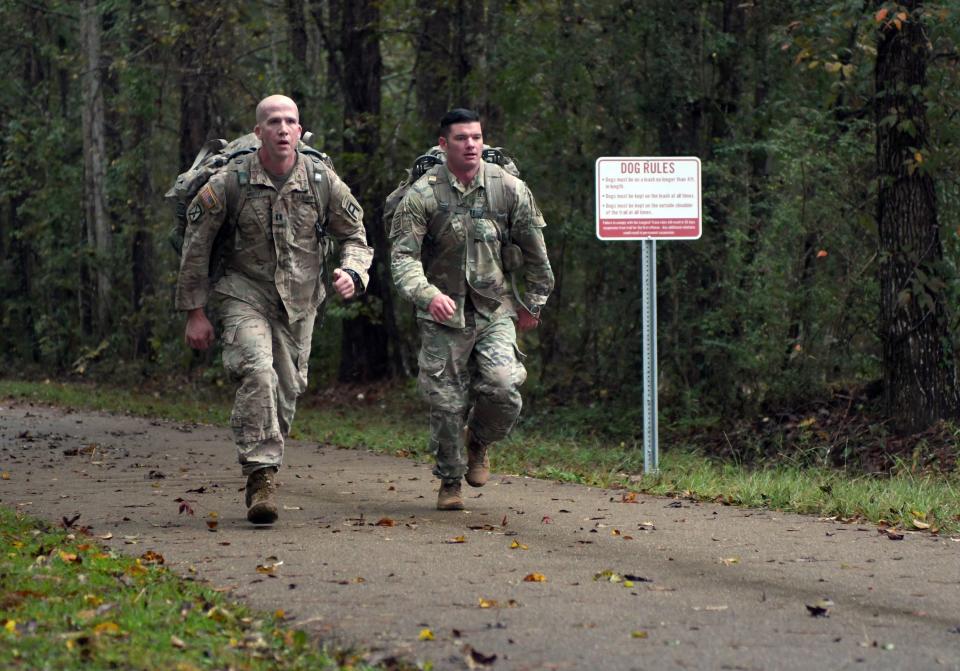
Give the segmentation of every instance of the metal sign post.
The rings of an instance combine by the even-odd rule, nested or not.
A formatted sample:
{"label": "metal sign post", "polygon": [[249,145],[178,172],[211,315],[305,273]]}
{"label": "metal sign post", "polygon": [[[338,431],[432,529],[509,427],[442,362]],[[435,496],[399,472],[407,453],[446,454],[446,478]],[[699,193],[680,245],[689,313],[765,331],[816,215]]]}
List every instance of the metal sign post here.
{"label": "metal sign post", "polygon": [[641,255],[643,395],[644,474],[655,474],[659,471],[656,315],[656,239],[698,239],[701,235],[701,184],[700,161],[697,157],[601,157],[596,160],[596,230],[598,239],[614,241],[641,240]]}
{"label": "metal sign post", "polygon": [[641,260],[642,306],[643,395],[644,474],[655,474],[659,472],[657,366],[657,352],[656,277],[656,240],[642,240]]}

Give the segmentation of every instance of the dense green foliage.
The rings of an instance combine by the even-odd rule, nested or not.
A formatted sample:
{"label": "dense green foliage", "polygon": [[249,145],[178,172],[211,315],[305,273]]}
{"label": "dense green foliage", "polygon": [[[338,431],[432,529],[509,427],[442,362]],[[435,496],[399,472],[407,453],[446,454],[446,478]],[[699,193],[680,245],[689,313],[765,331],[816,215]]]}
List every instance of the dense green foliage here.
{"label": "dense green foliage", "polygon": [[[931,141],[915,153],[913,170],[928,171],[936,181],[945,257],[935,280],[956,300],[960,182],[957,165],[960,13],[950,2],[932,2],[908,14],[895,2],[845,0],[763,3],[722,0],[626,1],[555,0],[416,3],[386,0],[362,24],[350,7],[370,4],[323,1],[189,3],[184,0],[103,0],[93,3],[101,26],[109,220],[114,235],[107,259],[91,245],[84,207],[80,80],[88,68],[78,29],[83,2],[4,0],[0,20],[8,27],[0,61],[6,75],[0,85],[0,152],[0,345],[4,366],[85,375],[151,376],[183,374],[197,362],[182,344],[182,321],[171,308],[175,258],[164,239],[172,219],[161,195],[207,137],[233,137],[249,129],[256,100],[271,92],[289,92],[301,103],[303,124],[361,191],[370,230],[379,226],[378,205],[416,155],[433,142],[434,110],[458,103],[482,110],[488,140],[514,153],[548,220],[547,241],[559,282],[538,334],[524,338],[534,391],[587,404],[615,399],[634,405],[639,377],[639,244],[600,243],[594,236],[594,160],[608,155],[697,155],[703,161],[705,232],[700,241],[658,245],[661,407],[668,418],[748,415],[758,410],[823,396],[832,389],[880,378],[880,352],[874,98],[877,35],[893,21],[922,21],[930,44],[925,100]],[[415,335],[408,306],[378,298],[349,309],[334,304],[315,343],[314,381],[328,381],[337,369],[341,321],[364,314],[372,324],[399,323],[390,335],[394,374],[410,373]],[[363,30],[377,38],[383,68],[349,71],[352,38]],[[113,293],[105,322],[95,310],[94,270],[108,267]],[[358,112],[352,85],[361,77],[380,91],[375,113]]]}

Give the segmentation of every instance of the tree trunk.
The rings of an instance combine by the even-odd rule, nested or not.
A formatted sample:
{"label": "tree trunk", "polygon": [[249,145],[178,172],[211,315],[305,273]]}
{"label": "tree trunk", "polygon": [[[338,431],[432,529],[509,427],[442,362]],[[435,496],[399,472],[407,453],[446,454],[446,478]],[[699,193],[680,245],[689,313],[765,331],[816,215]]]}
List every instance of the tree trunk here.
{"label": "tree trunk", "polygon": [[[880,317],[886,410],[896,432],[909,433],[924,430],[940,419],[956,417],[958,408],[956,365],[950,345],[950,330],[945,308],[945,283],[937,274],[943,258],[934,180],[921,163],[927,150],[929,133],[925,104],[926,69],[930,48],[920,23],[922,0],[904,0],[901,5],[910,13],[905,21],[895,23],[892,16],[881,27],[875,72],[875,105],[877,171],[879,180],[877,218],[880,242]],[[886,3],[876,2],[878,10]]]}
{"label": "tree trunk", "polygon": [[306,99],[305,85],[306,81],[305,77],[307,61],[307,52],[308,40],[305,21],[304,0],[285,0],[285,9],[287,17],[287,26],[290,62],[287,77],[288,94],[299,106],[301,123],[306,119],[312,122],[317,121],[309,116],[312,111]]}
{"label": "tree trunk", "polygon": [[[226,58],[225,54],[217,52],[218,44],[211,38],[220,28],[216,14],[212,18],[205,4],[182,4],[179,9],[181,20],[194,29],[182,37],[182,42],[178,56],[180,101],[179,144],[180,170],[187,170],[205,141],[215,136],[215,101],[217,93],[222,87],[221,79],[226,64],[217,57]],[[252,123],[243,125],[252,127]]]}
{"label": "tree trunk", "polygon": [[[129,200],[130,217],[133,228],[131,257],[132,263],[132,308],[141,315],[135,334],[134,352],[139,357],[149,356],[151,352],[149,343],[152,332],[152,321],[144,303],[154,294],[152,261],[153,255],[153,240],[147,221],[147,213],[144,205],[147,194],[151,193],[148,154],[145,144],[149,137],[149,124],[145,114],[132,99],[131,104],[134,110],[128,151],[137,157],[128,176],[128,193],[140,195]],[[142,0],[132,0],[130,6],[130,21],[129,52],[134,53],[150,42],[146,27]],[[138,92],[132,91],[127,94],[131,100]],[[141,73],[139,77],[145,77],[147,73]]]}
{"label": "tree trunk", "polygon": [[107,332],[109,325],[109,307],[111,287],[110,268],[110,253],[112,246],[111,226],[107,209],[105,189],[106,169],[105,116],[101,59],[101,18],[98,12],[96,0],[86,0],[81,16],[81,38],[84,51],[86,66],[82,81],[82,119],[85,166],[85,211],[88,235],[88,243],[94,251],[96,282],[96,300],[97,330],[101,335]]}
{"label": "tree trunk", "polygon": [[384,189],[377,173],[380,144],[379,121],[381,104],[380,3],[376,0],[357,0],[341,4],[340,56],[341,72],[350,74],[339,81],[344,96],[343,137],[343,177],[360,200],[364,209],[367,240],[374,250],[374,263],[370,272],[370,281],[366,295],[358,299],[362,304],[359,316],[343,323],[341,357],[338,376],[341,382],[358,382],[382,379],[390,376],[391,366],[389,351],[390,333],[397,334],[386,262],[389,253],[387,240],[381,220]]}
{"label": "tree trunk", "polygon": [[423,140],[427,148],[437,142],[439,121],[449,108],[451,74],[450,70],[451,56],[450,47],[452,19],[449,2],[438,2],[420,12],[420,20],[415,67],[415,88],[419,115],[425,125]]}

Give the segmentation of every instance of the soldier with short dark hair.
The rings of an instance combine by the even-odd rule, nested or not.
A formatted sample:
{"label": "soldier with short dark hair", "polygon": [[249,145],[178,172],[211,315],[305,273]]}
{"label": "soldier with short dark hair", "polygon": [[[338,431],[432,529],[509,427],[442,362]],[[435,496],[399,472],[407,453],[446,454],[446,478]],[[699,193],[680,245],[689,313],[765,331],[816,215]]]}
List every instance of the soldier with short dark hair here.
{"label": "soldier with short dark hair", "polygon": [[[344,300],[365,291],[373,252],[366,241],[361,208],[348,188],[326,164],[306,157],[296,149],[302,133],[297,105],[287,96],[273,95],[257,104],[255,133],[261,144],[258,150],[235,159],[228,168],[214,174],[189,205],[176,294],[176,308],[188,313],[184,339],[191,348],[205,350],[214,342],[214,329],[203,308],[209,304],[219,326],[225,370],[239,384],[230,421],[243,474],[247,476],[246,500],[248,520],[258,525],[276,521],[275,476],[282,462],[285,436],[289,435],[297,398],[305,391],[314,322],[326,294],[323,279],[324,256],[318,231],[324,230],[341,242],[340,267],[333,271],[333,287]],[[209,287],[208,272],[218,231],[230,221],[234,231],[223,244],[224,275]]]}
{"label": "soldier with short dark hair", "polygon": [[[430,407],[430,444],[436,458],[434,473],[441,481],[437,504],[439,510],[463,510],[461,478],[476,488],[485,484],[489,477],[488,446],[508,435],[522,408],[519,388],[527,376],[516,341],[516,330],[535,329],[554,282],[542,233],[545,222],[527,185],[500,166],[483,160],[484,143],[479,114],[459,107],[447,113],[440,122],[439,146],[446,154],[446,164],[433,167],[412,185],[396,209],[390,228],[392,277],[400,295],[416,305],[421,339],[418,386]],[[522,301],[512,285],[511,272],[519,273],[521,267],[527,290]]]}

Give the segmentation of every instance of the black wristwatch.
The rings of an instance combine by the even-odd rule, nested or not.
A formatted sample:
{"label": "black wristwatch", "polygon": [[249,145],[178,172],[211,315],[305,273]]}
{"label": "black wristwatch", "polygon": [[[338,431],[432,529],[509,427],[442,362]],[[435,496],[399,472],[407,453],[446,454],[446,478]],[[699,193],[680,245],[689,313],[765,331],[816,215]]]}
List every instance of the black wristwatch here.
{"label": "black wristwatch", "polygon": [[355,291],[355,295],[358,296],[363,294],[364,290],[359,274],[355,271],[351,269],[343,269],[351,278],[354,284]]}

